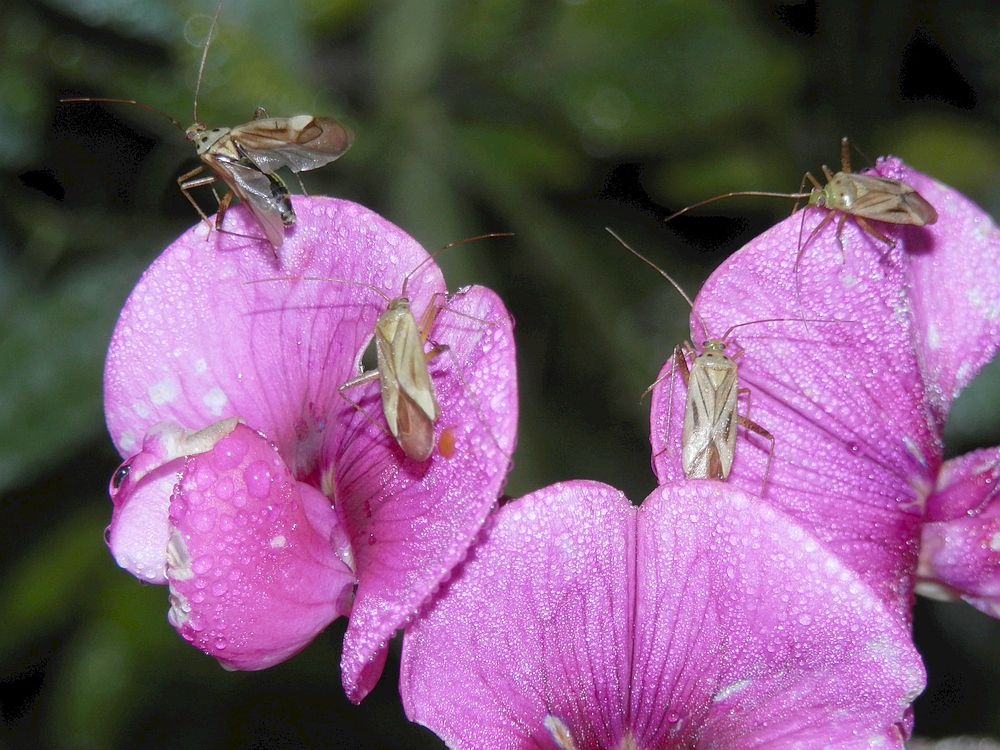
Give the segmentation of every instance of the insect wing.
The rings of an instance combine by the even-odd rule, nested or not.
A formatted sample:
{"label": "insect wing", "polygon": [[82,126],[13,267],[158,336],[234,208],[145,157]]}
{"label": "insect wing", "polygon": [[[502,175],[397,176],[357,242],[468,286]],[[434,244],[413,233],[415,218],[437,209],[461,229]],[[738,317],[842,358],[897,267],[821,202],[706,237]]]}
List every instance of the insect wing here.
{"label": "insect wing", "polygon": [[286,118],[278,117],[258,119],[232,129],[231,136],[238,144],[241,151],[263,171],[269,173],[283,166],[295,172],[307,171],[321,167],[335,160],[348,150],[353,141],[353,134],[349,129],[332,119],[300,115]]}
{"label": "insect wing", "polygon": [[287,189],[282,182],[274,176],[266,174],[255,167],[216,158],[207,153],[203,159],[218,174],[249,209],[262,228],[273,247],[280,248],[283,243],[285,227],[293,223],[295,219]]}
{"label": "insect wing", "polygon": [[682,468],[687,478],[703,478],[726,479],[731,471],[737,433],[737,398],[736,365],[727,357],[710,353],[697,356],[691,368],[682,434]]}
{"label": "insect wing", "polygon": [[383,410],[391,433],[409,457],[418,461],[427,460],[433,449],[433,425],[441,413],[430,377],[423,349],[423,341],[415,320],[405,301],[395,300],[379,319],[376,328],[376,346]]}
{"label": "insect wing", "polygon": [[834,176],[829,187],[845,200],[843,209],[856,216],[889,223],[922,226],[933,223],[937,220],[936,210],[911,187],[902,181],[877,176],[841,172]]}

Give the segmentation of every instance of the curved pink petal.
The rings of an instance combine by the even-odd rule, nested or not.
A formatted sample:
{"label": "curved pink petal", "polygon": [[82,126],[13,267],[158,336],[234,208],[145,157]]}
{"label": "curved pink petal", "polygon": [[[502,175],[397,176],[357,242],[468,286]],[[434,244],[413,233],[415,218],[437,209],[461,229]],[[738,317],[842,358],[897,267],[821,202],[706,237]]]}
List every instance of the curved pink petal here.
{"label": "curved pink petal", "polygon": [[[837,220],[812,233],[827,212],[809,208],[780,223],[737,252],[712,275],[697,298],[695,307],[712,337],[728,335],[728,355],[735,356],[741,388],[740,412],[775,437],[766,489],[763,480],[771,443],[740,428],[730,482],[762,497],[803,523],[908,619],[923,502],[933,483],[941,458],[941,442],[926,396],[915,337],[906,252],[924,229],[878,226],[897,242],[894,250],[865,232],[850,218],[839,229]],[[671,378],[669,361],[652,398],[651,431],[655,470],[661,482],[680,477],[680,439],[685,393],[679,377]],[[706,337],[697,315],[691,319],[698,341]],[[810,238],[800,254],[800,239]]]}
{"label": "curved pink petal", "polygon": [[246,425],[239,425],[207,452],[186,458],[184,473],[171,500],[167,574],[171,595],[170,621],[187,641],[232,669],[264,669],[297,653],[334,619],[349,610],[355,574],[337,555],[339,522],[327,499],[313,487],[296,481],[272,444]]}
{"label": "curved pink petal", "polygon": [[166,585],[167,546],[171,531],[168,515],[171,495],[184,470],[183,457],[207,451],[236,427],[237,419],[223,420],[195,433],[184,430],[174,423],[166,422],[153,426],[144,437],[141,452],[125,461],[114,474],[108,491],[115,507],[106,535],[108,544],[118,564],[144,582]]}
{"label": "curved pink petal", "polygon": [[405,634],[399,688],[407,716],[437,733],[451,749],[553,747],[544,720],[551,714],[574,727],[578,747],[613,747],[627,727],[631,616],[635,596],[630,591],[635,559],[635,511],[619,491],[596,482],[574,481],[545,488],[502,507],[455,577]]}
{"label": "curved pink petal", "polygon": [[786,748],[791,746],[851,748],[900,747],[910,728],[908,707],[924,686],[923,668],[908,631],[877,594],[805,529],[758,498],[719,482],[690,481],[661,487],[638,509],[637,602],[632,701],[632,732],[648,747]]}
{"label": "curved pink petal", "polygon": [[935,493],[928,499],[927,520],[923,526],[918,575],[917,591],[934,598],[949,599],[961,598],[990,615],[1000,618],[1000,480],[1000,447],[977,451],[946,462],[943,466]]}
{"label": "curved pink petal", "polygon": [[903,230],[910,274],[909,296],[912,302],[916,343],[927,387],[927,396],[938,420],[939,429],[943,426],[953,399],[994,355],[1000,344],[1000,232],[989,215],[962,194],[909,167],[893,156],[878,161],[877,172],[886,177],[903,180],[913,187],[937,209],[940,218],[935,224],[919,229]]}
{"label": "curved pink petal", "polygon": [[[516,362],[511,319],[497,295],[479,286],[454,294],[436,320],[431,339],[449,348],[429,364],[442,413],[437,425],[437,435],[448,429],[454,440],[454,454],[449,458],[436,449],[428,463],[408,460],[393,439],[358,412],[347,427],[351,437],[336,460],[335,496],[344,513],[353,542],[359,585],[344,643],[342,670],[345,689],[352,700],[359,701],[368,693],[380,674],[387,641],[395,631],[407,624],[465,554],[503,488],[516,435],[517,411]],[[358,403],[371,415],[380,415],[379,386],[371,382]]]}
{"label": "curved pink petal", "polygon": [[[414,308],[421,311],[445,287],[439,270],[420,245],[394,225],[364,207],[340,199],[294,197],[298,220],[285,239],[279,268],[269,243],[212,231],[200,223],[179,238],[148,269],[127,301],[112,338],[105,370],[105,413],[111,437],[123,455],[131,454],[150,425],[170,419],[192,430],[230,416],[238,416],[273,440],[298,479],[318,481],[324,447],[343,441],[343,427],[354,409],[338,394],[338,387],[354,375],[357,361],[388,301],[381,295],[398,296],[407,275],[420,266],[406,287]],[[252,234],[255,225],[246,210],[236,208],[227,213],[226,230]],[[315,279],[346,279],[350,284]]]}
{"label": "curved pink petal", "polygon": [[552,732],[565,731],[576,748],[669,748],[901,747],[908,730],[908,705],[922,688],[923,670],[906,629],[870,588],[802,528],[755,497],[724,483],[691,481],[659,487],[639,510],[613,489],[592,482],[571,482],[534,493],[501,509],[483,540],[455,578],[405,635],[400,689],[408,716],[434,730],[453,749],[556,747]]}

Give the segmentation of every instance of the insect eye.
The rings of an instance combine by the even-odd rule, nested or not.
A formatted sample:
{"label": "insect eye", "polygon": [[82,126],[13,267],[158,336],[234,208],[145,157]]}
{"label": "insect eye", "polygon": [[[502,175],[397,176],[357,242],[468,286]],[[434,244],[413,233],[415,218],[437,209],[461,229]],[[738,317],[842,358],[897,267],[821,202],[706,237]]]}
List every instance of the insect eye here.
{"label": "insect eye", "polygon": [[126,463],[119,467],[113,476],[111,483],[112,489],[118,490],[124,481],[128,476],[130,472],[130,464]]}

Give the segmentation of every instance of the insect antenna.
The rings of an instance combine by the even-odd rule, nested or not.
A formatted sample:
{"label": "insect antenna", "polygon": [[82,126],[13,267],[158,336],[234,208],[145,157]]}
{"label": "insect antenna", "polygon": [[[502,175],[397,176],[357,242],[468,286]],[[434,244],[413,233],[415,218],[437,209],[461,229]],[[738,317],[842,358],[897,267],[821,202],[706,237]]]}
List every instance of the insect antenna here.
{"label": "insect antenna", "polygon": [[630,246],[618,235],[611,228],[605,227],[606,231],[610,234],[623,246],[633,254],[663,276],[680,294],[689,306],[701,325],[706,339],[710,338],[707,326],[701,316],[694,308],[692,300],[679,284],[668,274],[657,265]]}
{"label": "insect antenna", "polygon": [[454,241],[443,246],[431,253],[407,274],[404,278],[400,296],[405,298],[408,283],[413,276],[426,264],[433,260],[436,256],[446,250],[458,245],[483,239],[493,238],[508,237],[514,236],[513,233],[490,233],[471,237]]}
{"label": "insect antenna", "polygon": [[815,323],[839,324],[854,323],[858,321],[845,320],[803,318],[797,317],[795,318],[779,318],[761,319],[746,321],[732,325],[725,332],[719,341],[726,342],[733,331],[740,327],[765,323],[786,322]]}
{"label": "insect antenna", "polygon": [[198,123],[198,118],[197,109],[201,83],[210,45],[223,4],[223,0],[220,1],[209,29],[199,67],[194,95],[193,112],[193,122]]}
{"label": "insect antenna", "polygon": [[[249,280],[242,283],[247,284],[269,283],[279,281],[318,281],[340,283],[362,287],[373,291],[383,298],[388,304],[393,299],[381,289],[369,283],[355,280],[327,277],[305,276],[288,276]],[[497,237],[506,237],[513,236],[513,233],[491,233],[455,241],[436,250],[423,260],[411,271],[404,278],[400,297],[406,298],[406,287],[411,277],[420,269],[440,253],[454,246],[476,240]]]}
{"label": "insect antenna", "polygon": [[691,210],[720,200],[732,197],[743,196],[772,197],[801,199],[810,197],[811,193],[802,192],[796,193],[784,193],[764,191],[736,191],[713,197],[688,206],[674,213],[663,220],[666,223]]}
{"label": "insect antenna", "polygon": [[186,128],[181,123],[165,112],[151,105],[138,101],[134,100],[100,97],[73,97],[69,98],[61,98],[59,103],[73,103],[90,102],[113,103],[120,103],[129,104],[141,107],[159,114],[166,118],[182,131],[186,131]]}

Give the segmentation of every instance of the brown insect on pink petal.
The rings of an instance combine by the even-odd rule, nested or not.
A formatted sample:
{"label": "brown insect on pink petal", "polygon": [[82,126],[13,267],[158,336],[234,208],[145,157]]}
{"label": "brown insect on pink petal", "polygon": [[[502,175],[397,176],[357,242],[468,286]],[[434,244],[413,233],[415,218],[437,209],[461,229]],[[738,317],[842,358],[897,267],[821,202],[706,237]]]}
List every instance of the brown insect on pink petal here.
{"label": "brown insect on pink petal", "polygon": [[[841,141],[841,171],[835,174],[824,164],[822,170],[827,182],[823,186],[809,171],[804,175],[798,193],[783,193],[764,191],[737,191],[714,197],[689,206],[669,216],[665,221],[669,221],[695,208],[729,197],[744,196],[781,197],[807,201],[807,205],[829,210],[827,214],[800,245],[796,262],[797,267],[806,246],[826,224],[839,216],[837,235],[839,240],[846,219],[850,217],[868,234],[891,247],[895,247],[895,242],[871,225],[871,221],[921,227],[937,222],[937,213],[933,206],[912,187],[903,181],[874,175],[861,174],[851,171],[849,141],[845,136]],[[802,192],[807,181],[812,182],[813,188],[810,192]],[[799,208],[797,201],[793,213]]]}
{"label": "brown insect on pink petal", "polygon": [[[623,246],[663,276],[680,294],[688,304],[701,324],[705,337],[700,351],[687,342],[682,346],[675,347],[670,377],[679,372],[687,391],[681,439],[681,468],[686,478],[727,479],[732,469],[739,427],[770,442],[762,480],[761,496],[765,493],[775,448],[775,438],[766,428],[738,412],[740,397],[744,397],[749,413],[751,393],[749,389],[739,387],[737,358],[743,354],[742,348],[730,357],[725,351],[733,343],[730,338],[733,331],[744,326],[778,322],[819,323],[839,323],[847,321],[774,318],[743,322],[732,325],[719,339],[711,336],[704,321],[694,308],[693,302],[676,281],[655,264],[632,248],[611,229],[606,230]],[[673,387],[668,402],[667,424],[671,423]],[[647,389],[646,394],[663,380],[664,375]]]}
{"label": "brown insect on pink petal", "polygon": [[[260,226],[276,255],[283,243],[285,229],[295,223],[296,217],[288,188],[275,171],[284,166],[296,173],[319,168],[340,157],[351,145],[354,136],[348,128],[335,120],[304,115],[289,117],[270,117],[263,108],[258,108],[252,121],[232,128],[208,128],[197,120],[198,97],[209,48],[222,6],[220,2],[208,33],[199,67],[193,107],[193,124],[186,128],[171,116],[155,107],[135,100],[98,97],[63,98],[60,102],[106,102],[136,105],[163,115],[185,133],[187,140],[192,141],[203,164],[177,178],[179,189],[211,229],[212,223],[190,192],[194,188],[209,185],[220,179],[227,185],[227,192],[220,201],[213,228],[221,232],[224,217],[234,195],[240,199]],[[211,171],[202,175],[206,167]]]}
{"label": "brown insect on pink petal", "polygon": [[[442,413],[428,366],[429,361],[450,350],[447,345],[435,344],[425,352],[425,346],[438,314],[448,307],[438,300],[446,294],[437,292],[418,322],[411,310],[407,290],[410,279],[439,253],[454,246],[479,239],[512,236],[508,233],[494,233],[460,240],[440,248],[425,259],[405,277],[399,297],[393,298],[377,287],[367,283],[344,279],[317,277],[288,277],[283,280],[322,281],[355,285],[370,289],[387,301],[386,309],[377,319],[373,330],[377,363],[376,368],[363,372],[338,387],[340,395],[381,430],[386,429],[365,411],[361,405],[346,395],[347,390],[378,380],[383,411],[389,433],[408,457],[415,461],[425,461],[432,455],[435,444],[435,424]],[[454,425],[443,429],[438,445],[440,453],[447,458],[452,457],[457,449]],[[280,279],[262,279],[254,283]]]}

